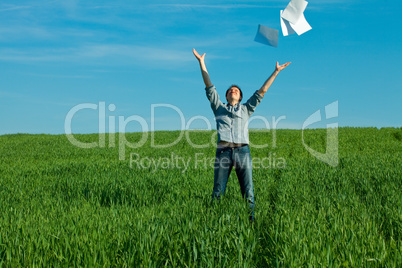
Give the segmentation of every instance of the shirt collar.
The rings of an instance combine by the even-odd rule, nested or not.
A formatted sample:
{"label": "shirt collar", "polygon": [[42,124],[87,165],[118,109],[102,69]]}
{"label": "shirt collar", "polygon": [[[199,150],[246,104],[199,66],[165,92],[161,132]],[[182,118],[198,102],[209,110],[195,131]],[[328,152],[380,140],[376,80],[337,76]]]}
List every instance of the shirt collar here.
{"label": "shirt collar", "polygon": [[227,103],[226,106],[233,106],[234,108],[238,108],[240,104],[239,102],[234,105],[229,104],[231,103]]}

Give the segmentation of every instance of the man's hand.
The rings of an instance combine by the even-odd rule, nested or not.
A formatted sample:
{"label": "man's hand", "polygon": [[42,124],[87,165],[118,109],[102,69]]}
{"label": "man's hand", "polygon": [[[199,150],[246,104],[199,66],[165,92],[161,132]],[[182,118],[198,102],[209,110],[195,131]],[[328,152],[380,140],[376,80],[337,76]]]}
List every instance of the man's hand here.
{"label": "man's hand", "polygon": [[201,57],[195,49],[193,49],[193,53],[199,62],[201,70],[202,75],[205,85],[207,88],[212,86],[208,72],[204,61],[205,56],[205,52]]}
{"label": "man's hand", "polygon": [[281,71],[287,67],[291,62],[286,63],[282,65],[279,65],[279,64],[277,61],[275,70],[271,75],[264,83],[262,87],[258,90],[258,92],[261,96],[265,96],[264,95],[270,87],[276,78],[280,71]]}
{"label": "man's hand", "polygon": [[276,64],[276,71],[280,72],[281,71],[288,66],[291,62],[286,63],[282,65],[279,65],[278,61]]}
{"label": "man's hand", "polygon": [[205,58],[206,53],[204,53],[201,57],[195,49],[193,49],[193,53],[197,59],[197,60],[201,62],[201,61],[203,62]]}

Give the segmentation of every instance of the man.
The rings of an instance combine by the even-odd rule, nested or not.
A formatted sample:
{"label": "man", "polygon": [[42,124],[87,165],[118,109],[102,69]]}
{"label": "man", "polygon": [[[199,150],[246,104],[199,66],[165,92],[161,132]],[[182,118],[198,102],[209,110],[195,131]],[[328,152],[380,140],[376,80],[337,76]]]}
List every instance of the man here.
{"label": "man", "polygon": [[203,78],[206,88],[206,95],[209,100],[216,119],[217,125],[218,143],[214,168],[214,183],[211,204],[215,198],[219,200],[224,194],[227,183],[232,167],[234,167],[237,175],[241,190],[242,196],[249,202],[250,216],[250,221],[254,221],[254,211],[255,203],[253,190],[252,169],[252,164],[249,146],[248,128],[247,123],[249,118],[252,114],[275,79],[279,72],[288,66],[290,62],[280,65],[277,61],[275,70],[265,82],[262,87],[249,98],[245,104],[239,104],[243,96],[241,89],[236,85],[232,85],[226,92],[227,104],[223,104],[220,100],[215,88],[211,82],[205,63],[205,52],[201,57],[194,48],[193,53],[199,62]]}

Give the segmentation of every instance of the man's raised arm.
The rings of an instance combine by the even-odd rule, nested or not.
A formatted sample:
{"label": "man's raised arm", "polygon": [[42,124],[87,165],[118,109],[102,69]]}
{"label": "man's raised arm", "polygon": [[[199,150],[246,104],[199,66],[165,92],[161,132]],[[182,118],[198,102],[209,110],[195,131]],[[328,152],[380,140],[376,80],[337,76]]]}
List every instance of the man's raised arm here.
{"label": "man's raised arm", "polygon": [[286,63],[282,65],[279,65],[279,64],[277,61],[275,70],[271,75],[265,82],[262,87],[258,90],[258,92],[261,96],[265,96],[264,95],[267,91],[274,81],[276,77],[279,73],[281,71],[288,66],[291,62]]}
{"label": "man's raised arm", "polygon": [[208,88],[212,86],[210,79],[205,63],[204,58],[205,60],[205,52],[201,57],[195,49],[193,49],[193,52],[195,56],[199,62],[202,75],[206,88]]}

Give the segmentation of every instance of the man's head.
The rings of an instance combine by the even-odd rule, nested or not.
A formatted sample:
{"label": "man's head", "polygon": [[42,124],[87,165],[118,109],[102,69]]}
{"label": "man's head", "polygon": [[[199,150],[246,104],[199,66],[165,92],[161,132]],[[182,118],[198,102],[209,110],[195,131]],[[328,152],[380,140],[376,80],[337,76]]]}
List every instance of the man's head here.
{"label": "man's head", "polygon": [[226,92],[226,98],[229,103],[240,103],[240,102],[242,99],[243,95],[241,90],[239,86],[235,85],[231,85]]}

